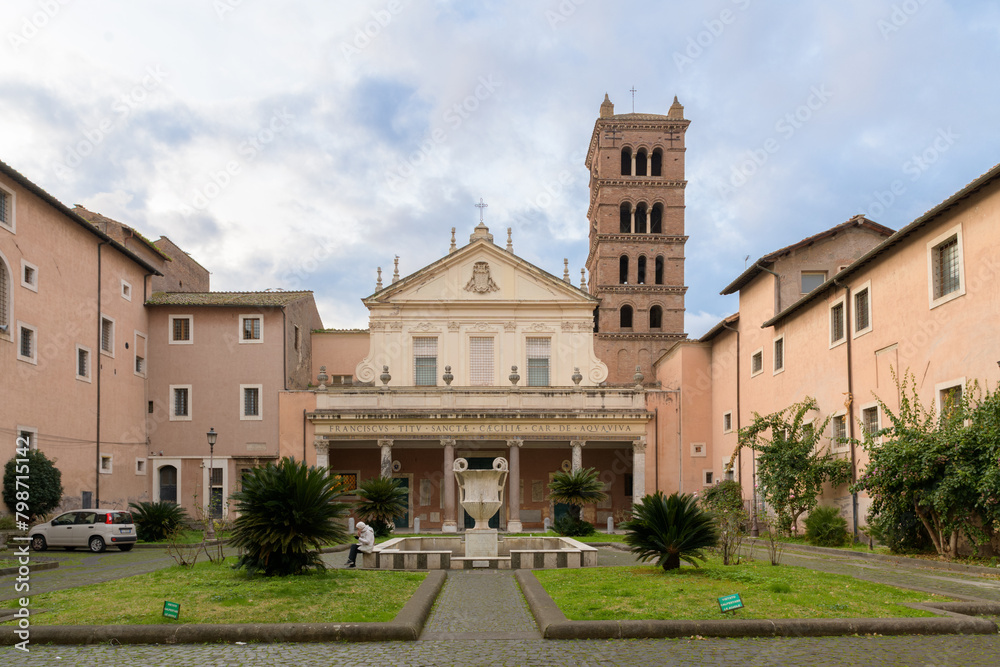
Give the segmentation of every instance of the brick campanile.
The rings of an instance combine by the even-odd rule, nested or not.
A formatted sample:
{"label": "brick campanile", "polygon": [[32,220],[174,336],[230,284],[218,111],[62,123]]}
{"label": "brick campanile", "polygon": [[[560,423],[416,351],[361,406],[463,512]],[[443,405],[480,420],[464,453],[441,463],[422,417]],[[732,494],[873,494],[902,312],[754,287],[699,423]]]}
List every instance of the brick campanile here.
{"label": "brick campanile", "polygon": [[606,95],[594,128],[585,163],[590,173],[589,236],[590,244],[587,262],[590,293],[602,299],[595,315],[595,352],[609,367],[608,383],[632,383],[638,365],[648,384],[653,378],[652,365],[675,341],[684,339],[684,244],[685,134],[690,121],[683,118],[683,106],[675,99],[667,115],[637,113],[615,114],[613,104]]}

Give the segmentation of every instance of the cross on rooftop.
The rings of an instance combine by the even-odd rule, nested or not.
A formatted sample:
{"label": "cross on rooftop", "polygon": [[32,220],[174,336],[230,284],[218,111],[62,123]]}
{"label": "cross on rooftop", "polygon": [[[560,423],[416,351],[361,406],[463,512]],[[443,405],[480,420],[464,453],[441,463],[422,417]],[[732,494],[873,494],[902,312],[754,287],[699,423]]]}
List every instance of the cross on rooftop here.
{"label": "cross on rooftop", "polygon": [[481,198],[479,203],[474,205],[476,207],[480,209],[480,224],[483,224],[484,209],[489,206]]}
{"label": "cross on rooftop", "polygon": [[635,100],[635,93],[638,91],[634,88],[634,84],[633,86],[630,90],[630,91],[632,95],[632,110],[633,114],[635,112],[635,108],[634,104]]}

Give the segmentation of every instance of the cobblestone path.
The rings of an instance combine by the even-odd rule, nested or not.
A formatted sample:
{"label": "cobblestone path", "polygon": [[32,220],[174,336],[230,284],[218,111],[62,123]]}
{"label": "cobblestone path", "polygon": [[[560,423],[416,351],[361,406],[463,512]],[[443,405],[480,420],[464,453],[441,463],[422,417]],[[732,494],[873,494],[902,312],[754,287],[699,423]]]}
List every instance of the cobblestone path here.
{"label": "cobblestone path", "polygon": [[486,570],[481,571],[456,571],[450,572],[421,636],[421,640],[492,639],[540,639],[541,636],[511,571]]}

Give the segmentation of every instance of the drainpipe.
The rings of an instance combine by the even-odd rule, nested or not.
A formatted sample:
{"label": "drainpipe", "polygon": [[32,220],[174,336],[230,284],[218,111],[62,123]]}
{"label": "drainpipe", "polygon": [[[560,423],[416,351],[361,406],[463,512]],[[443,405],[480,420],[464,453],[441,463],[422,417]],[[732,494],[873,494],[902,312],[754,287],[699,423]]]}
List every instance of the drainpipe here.
{"label": "drainpipe", "polygon": [[102,247],[108,243],[103,241],[97,245],[97,343],[95,347],[96,355],[95,371],[96,375],[96,429],[95,452],[95,483],[94,508],[100,508],[100,483],[101,455],[100,451],[101,433],[101,395],[102,337],[103,331],[101,309],[102,285]]}
{"label": "drainpipe", "polygon": [[[736,426],[737,438],[741,427],[741,407],[740,376],[741,342],[740,333],[738,329],[728,326],[723,320],[722,327],[736,334]],[[756,461],[755,452],[752,458],[753,508],[751,515],[751,536],[755,537],[759,535],[757,508]],[[742,448],[739,448],[737,455],[737,464],[742,485]]]}
{"label": "drainpipe", "polygon": [[758,262],[755,267],[770,274],[775,277],[775,287],[774,304],[775,308],[774,312],[776,315],[781,312],[780,285],[780,275],[774,271],[763,266]]}
{"label": "drainpipe", "polygon": [[680,388],[676,389],[677,401],[677,431],[678,453],[679,468],[678,472],[679,478],[678,493],[683,493],[683,468],[682,425],[682,396]]}
{"label": "drainpipe", "polygon": [[659,490],[659,441],[658,418],[658,407],[654,409],[654,433],[656,442],[654,452],[654,493]]}
{"label": "drainpipe", "polygon": [[[302,440],[303,457],[302,460],[304,464],[306,462],[307,448],[307,437],[306,433],[307,421],[307,409],[303,408],[302,415],[302,425],[303,429]],[[279,455],[280,453],[280,442],[279,444]]]}
{"label": "drainpipe", "polygon": [[[852,485],[856,483],[857,479],[854,412],[853,395],[851,318],[851,291],[849,285],[843,285],[834,279],[834,284],[839,287],[843,287],[845,291],[845,302],[844,306],[845,318],[846,360],[848,398],[847,413],[848,438],[851,445],[850,449],[851,463],[851,479]],[[858,542],[858,495],[856,491],[852,493],[852,512],[854,541]]]}
{"label": "drainpipe", "polygon": [[287,366],[287,355],[288,357],[287,344],[286,317],[286,312],[285,307],[281,307],[282,319],[282,330],[283,334],[282,339],[283,369],[283,384],[284,390],[288,391]]}

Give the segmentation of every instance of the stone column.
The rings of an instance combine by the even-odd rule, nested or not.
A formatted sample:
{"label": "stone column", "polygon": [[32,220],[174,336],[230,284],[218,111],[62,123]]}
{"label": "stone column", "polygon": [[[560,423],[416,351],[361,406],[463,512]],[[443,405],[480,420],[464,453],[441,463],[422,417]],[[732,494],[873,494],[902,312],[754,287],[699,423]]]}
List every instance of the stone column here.
{"label": "stone column", "polygon": [[329,443],[324,438],[318,437],[314,439],[314,444],[316,451],[316,466],[319,468],[329,468]]}
{"label": "stone column", "polygon": [[520,490],[519,453],[520,449],[523,445],[523,438],[507,439],[507,444],[509,448],[509,470],[508,479],[509,483],[508,498],[509,515],[507,523],[507,532],[512,533],[522,532],[523,528],[520,518]]}
{"label": "stone column", "polygon": [[646,437],[641,437],[632,442],[633,452],[633,503],[640,502],[642,498],[646,495],[645,486],[645,461]]}
{"label": "stone column", "polygon": [[455,457],[454,450],[456,443],[455,439],[442,439],[440,443],[444,446],[442,491],[444,502],[444,513],[442,525],[442,533],[457,533],[455,480],[453,466]]}
{"label": "stone column", "polygon": [[575,472],[582,469],[582,448],[586,445],[585,441],[579,440],[574,440],[570,442],[572,450],[571,459],[571,471]]}
{"label": "stone column", "polygon": [[647,154],[647,160],[646,175],[651,177],[652,173],[652,153]]}
{"label": "stone column", "polygon": [[635,225],[635,207],[632,207],[630,211],[630,233],[635,233],[636,226]]}
{"label": "stone column", "polygon": [[636,174],[636,155],[634,152],[631,157],[631,176],[635,176]]}
{"label": "stone column", "polygon": [[381,439],[377,441],[381,450],[380,467],[380,476],[383,478],[392,478],[392,451],[393,439]]}

